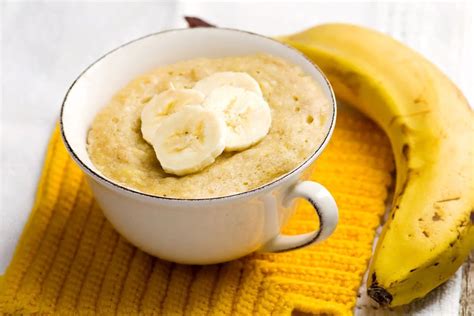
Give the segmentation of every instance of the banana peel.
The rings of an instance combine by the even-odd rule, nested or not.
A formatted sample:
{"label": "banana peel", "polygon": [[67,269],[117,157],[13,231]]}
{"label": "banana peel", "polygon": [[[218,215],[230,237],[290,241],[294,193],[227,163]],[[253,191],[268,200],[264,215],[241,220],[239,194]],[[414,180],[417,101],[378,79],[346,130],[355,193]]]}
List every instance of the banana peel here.
{"label": "banana peel", "polygon": [[387,134],[391,142],[396,164],[396,185],[392,209],[384,226],[369,268],[368,295],[383,306],[396,306],[406,304],[425,295],[448,279],[465,260],[474,246],[474,113],[461,92],[441,71],[419,54],[386,35],[369,29],[347,24],[326,24],[292,35],[278,38],[283,42],[298,49],[318,65],[327,76],[335,91],[336,96],[359,110],[375,121]]}

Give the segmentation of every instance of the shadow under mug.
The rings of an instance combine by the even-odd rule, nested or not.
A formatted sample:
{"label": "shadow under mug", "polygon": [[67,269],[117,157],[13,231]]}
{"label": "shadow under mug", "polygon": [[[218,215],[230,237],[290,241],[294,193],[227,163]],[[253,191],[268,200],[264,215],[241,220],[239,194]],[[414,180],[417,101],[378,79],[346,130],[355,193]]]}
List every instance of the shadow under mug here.
{"label": "shadow under mug", "polygon": [[[149,35],[120,46],[99,59],[86,69],[74,82],[67,92],[62,106],[60,119],[62,135],[69,153],[84,172],[96,199],[108,220],[130,242],[146,252],[169,261],[190,264],[209,264],[223,262],[238,258],[256,251],[270,252],[287,251],[310,245],[328,238],[335,229],[338,219],[338,209],[333,197],[322,185],[311,181],[301,181],[307,170],[324,149],[330,138],[335,125],[336,105],[334,94],[327,80],[320,70],[296,50],[267,37],[238,30],[218,28],[196,28],[165,31]],[[331,104],[329,119],[326,127],[327,133],[323,141],[307,160],[290,172],[261,187],[249,191],[223,197],[196,199],[177,199],[149,195],[118,184],[107,178],[94,166],[88,155],[86,145],[87,132],[95,116],[117,91],[135,77],[160,66],[198,57],[219,57],[244,55],[256,53],[266,53],[283,58],[299,66],[319,84]],[[299,197],[304,198],[313,205],[319,218],[320,226],[318,230],[300,235],[288,236],[280,233],[281,227],[291,218],[294,200]]]}

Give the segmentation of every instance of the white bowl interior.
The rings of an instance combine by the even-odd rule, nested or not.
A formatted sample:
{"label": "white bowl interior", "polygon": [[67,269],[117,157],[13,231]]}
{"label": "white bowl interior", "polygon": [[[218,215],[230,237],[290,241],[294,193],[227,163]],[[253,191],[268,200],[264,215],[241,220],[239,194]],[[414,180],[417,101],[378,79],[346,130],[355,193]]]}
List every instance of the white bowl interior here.
{"label": "white bowl interior", "polygon": [[[299,66],[320,84],[328,98],[332,100],[332,91],[324,77],[317,68],[299,52],[276,41],[259,35],[237,30],[214,28],[195,28],[174,30],[153,34],[126,44],[107,54],[83,72],[71,87],[64,101],[61,118],[64,137],[77,159],[94,172],[103,176],[95,167],[88,156],[86,145],[87,133],[93,119],[99,110],[106,105],[113,95],[135,77],[160,66],[188,59],[200,57],[214,57],[235,56],[256,53],[268,53],[285,59]],[[331,122],[328,122],[327,131]],[[335,113],[330,113],[332,118]]]}

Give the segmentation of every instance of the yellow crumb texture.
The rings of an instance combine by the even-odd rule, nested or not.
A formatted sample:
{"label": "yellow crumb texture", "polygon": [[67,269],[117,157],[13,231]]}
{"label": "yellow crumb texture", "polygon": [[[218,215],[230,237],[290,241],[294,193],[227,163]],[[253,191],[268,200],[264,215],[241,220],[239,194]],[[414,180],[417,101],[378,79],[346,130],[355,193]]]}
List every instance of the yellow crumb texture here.
{"label": "yellow crumb texture", "polygon": [[[372,123],[362,116],[340,112],[333,139],[318,161],[311,178],[322,183],[333,193],[340,208],[340,223],[334,235],[325,242],[301,250],[277,254],[254,254],[241,259],[223,264],[206,266],[187,266],[166,262],[142,252],[124,240],[105,219],[92,196],[83,174],[68,155],[57,130],[52,135],[34,207],[9,267],[0,281],[0,314],[45,314],[78,315],[87,314],[202,315],[290,315],[295,310],[313,314],[336,315],[353,314],[357,293],[370,257],[373,238],[385,208],[384,204],[393,166],[391,149],[385,135]],[[316,228],[314,211],[305,203],[299,203],[294,217],[284,231],[289,234],[300,233]]]}
{"label": "yellow crumb texture", "polygon": [[[112,99],[98,114],[93,122],[88,135],[88,153],[97,169],[107,177],[124,185],[146,193],[162,196],[182,198],[201,198],[223,196],[242,192],[259,187],[289,172],[303,162],[322,142],[327,133],[329,120],[330,100],[325,97],[320,86],[297,66],[277,57],[266,54],[259,54],[235,57],[193,59],[161,67],[133,80],[116,94]],[[170,88],[170,84],[177,89],[192,88],[196,82],[214,73],[222,71],[246,72],[258,82],[264,97],[271,109],[272,121],[269,133],[257,144],[246,150],[220,155],[212,165],[194,174],[178,177],[165,173],[158,162],[153,147],[142,138],[140,114],[144,106],[154,95]]]}

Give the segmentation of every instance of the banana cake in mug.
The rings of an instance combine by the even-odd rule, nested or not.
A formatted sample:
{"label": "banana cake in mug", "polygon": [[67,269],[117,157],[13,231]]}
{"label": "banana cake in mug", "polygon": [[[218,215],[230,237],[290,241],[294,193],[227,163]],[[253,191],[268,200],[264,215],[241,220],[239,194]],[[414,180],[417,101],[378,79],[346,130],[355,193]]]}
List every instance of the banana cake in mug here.
{"label": "banana cake in mug", "polygon": [[297,66],[281,58],[265,54],[218,58],[198,58],[160,67],[135,79],[119,91],[95,117],[87,137],[87,150],[94,165],[108,178],[124,186],[152,195],[177,198],[206,198],[230,195],[251,190],[270,182],[296,168],[308,158],[323,141],[328,132],[328,125],[331,103],[317,83]]}

